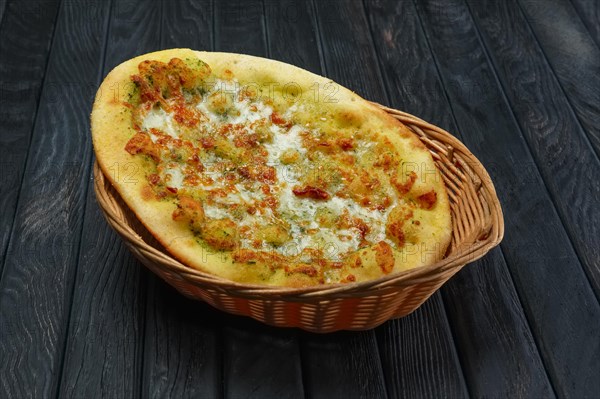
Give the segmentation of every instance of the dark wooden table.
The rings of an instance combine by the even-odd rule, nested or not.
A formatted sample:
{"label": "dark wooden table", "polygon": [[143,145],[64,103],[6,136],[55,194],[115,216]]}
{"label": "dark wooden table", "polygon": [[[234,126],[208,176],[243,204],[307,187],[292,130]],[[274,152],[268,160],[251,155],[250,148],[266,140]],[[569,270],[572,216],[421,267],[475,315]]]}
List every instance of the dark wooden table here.
{"label": "dark wooden table", "polygon": [[[600,397],[600,2],[596,0],[469,0],[289,1],[182,1],[0,0],[0,268],[0,398],[80,397],[313,397],[317,398],[376,397]],[[103,220],[92,191],[92,153],[88,119],[95,90],[110,68],[135,55],[170,47],[240,52],[283,60],[331,78],[372,100],[413,113],[458,135],[490,170],[505,212],[506,234],[502,246],[464,269],[412,315],[367,332],[321,335],[267,327],[251,320],[221,313],[202,303],[183,298],[137,262]]]}

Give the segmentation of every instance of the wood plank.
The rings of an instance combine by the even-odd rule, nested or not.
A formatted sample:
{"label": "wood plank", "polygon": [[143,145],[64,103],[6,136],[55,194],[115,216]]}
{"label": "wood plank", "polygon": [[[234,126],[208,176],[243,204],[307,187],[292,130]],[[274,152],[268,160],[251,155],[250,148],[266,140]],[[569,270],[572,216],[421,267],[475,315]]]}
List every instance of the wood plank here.
{"label": "wood plank", "polygon": [[[592,375],[599,362],[597,335],[600,317],[598,304],[558,215],[554,208],[529,149],[490,63],[465,4],[459,1],[447,2],[429,1],[419,9],[454,115],[467,145],[488,167],[505,210],[506,232],[502,249],[544,363],[557,394],[561,396],[582,396],[593,380]],[[478,331],[481,324],[475,316],[466,315],[470,320],[465,319],[463,303],[452,303],[451,298],[464,297],[465,304],[472,299],[467,287],[477,287],[484,292],[495,291],[494,285],[482,284],[478,281],[468,285],[460,281],[462,273],[453,280],[445,297],[454,325]],[[497,317],[497,312],[491,309],[485,320]],[[486,362],[481,352],[476,352],[476,361]],[[502,328],[499,342],[504,342],[506,337]],[[580,369],[580,364],[586,364],[585,370]],[[489,273],[498,273],[494,268]]]}
{"label": "wood plank", "polygon": [[589,33],[599,48],[600,46],[600,2],[593,0],[571,0],[571,1],[580,17],[585,25]]}
{"label": "wood plank", "polygon": [[[187,299],[153,274],[148,273],[148,287],[142,396],[156,398],[217,397],[222,396],[222,342],[221,313],[205,304]],[[213,15],[212,2],[208,0],[196,1],[162,2],[163,12],[160,48],[188,47],[194,49],[211,49],[213,27],[212,23]]]}
{"label": "wood plank", "polygon": [[222,358],[223,350],[220,325],[222,314],[204,303],[187,299],[157,277],[150,275],[148,290],[147,319],[145,337],[145,350],[142,386],[142,397],[155,398],[191,398],[202,397],[213,398],[222,396]]}
{"label": "wood plank", "polygon": [[280,398],[303,398],[302,372],[297,335],[295,330],[277,328],[270,327],[245,317],[228,316],[225,320],[224,337],[224,380],[225,398],[238,398],[242,397],[255,398],[273,397]]}
{"label": "wood plank", "polygon": [[567,0],[556,0],[541,2],[537,0],[524,0],[519,2],[526,17],[520,21],[524,23],[528,22],[565,95],[594,148],[596,155],[600,154],[600,114],[598,110],[600,102],[600,48],[594,42],[580,19],[571,3]]}
{"label": "wood plank", "polygon": [[485,0],[468,3],[481,34],[513,110],[563,222],[594,289],[596,296],[600,297],[600,212],[595,204],[600,195],[600,164],[567,101],[522,15],[517,13],[518,9],[505,3]]}
{"label": "wood plank", "polygon": [[449,397],[454,398],[463,398],[469,396],[452,336],[449,327],[441,295],[437,292],[417,310],[404,318],[393,320],[378,328],[377,333],[380,354],[388,392],[390,397],[427,398]]}
{"label": "wood plank", "polygon": [[[24,2],[12,3],[4,17],[0,16],[0,94],[0,272],[5,259],[10,233],[13,223],[30,141],[31,134],[36,116],[40,93],[48,58],[58,7],[58,1],[30,1]],[[0,4],[0,13],[4,13],[4,5]]]}
{"label": "wood plank", "polygon": [[[320,46],[314,13],[310,1],[299,2],[294,0],[283,0],[279,1],[265,1],[265,14],[268,37],[272,38],[269,42],[269,52],[272,59],[279,60],[302,68],[317,74],[322,72],[322,60],[318,50]],[[292,24],[295,29],[289,29]]]}
{"label": "wood plank", "polygon": [[473,396],[478,397],[493,395],[500,397],[539,397],[548,398],[555,397],[553,388],[533,336],[540,333],[531,329],[505,263],[501,261],[502,255],[501,251],[496,249],[486,257],[455,277],[442,291],[448,315],[459,351],[464,373]]}
{"label": "wood plank", "polygon": [[[443,288],[458,350],[471,393],[475,396],[513,396],[520,393],[529,396],[550,396],[552,391],[515,290],[501,252],[496,250],[488,254],[486,258],[464,269]],[[374,30],[375,44],[379,54],[383,76],[394,106],[419,116],[451,131],[457,133],[451,106],[448,101],[414,5],[410,2],[381,1],[367,6],[371,19],[371,25],[379,28]],[[435,377],[439,374],[437,385],[442,389],[454,382],[452,371],[447,365],[445,369],[436,365],[424,363],[423,367]],[[498,287],[493,290],[476,290],[477,294],[466,297],[453,288],[460,286],[470,291],[479,286]],[[441,357],[440,362],[451,362],[446,344],[429,356]],[[457,322],[458,317],[464,320],[481,320],[476,328]],[[417,378],[414,388],[403,386],[412,393],[424,389]],[[428,343],[416,330],[413,335],[425,341],[421,346],[424,351],[428,351]],[[441,396],[441,393],[423,392],[423,396]],[[528,386],[518,382],[529,377]],[[481,353],[485,353],[485,363],[481,361]],[[463,131],[464,136],[468,136],[469,132]],[[449,396],[464,396],[456,393]]]}
{"label": "wood plank", "polygon": [[194,50],[205,50],[210,51],[213,47],[214,38],[213,33],[214,28],[213,23],[214,13],[213,6],[214,0],[184,0],[182,1],[172,2],[166,1],[162,2],[164,10],[164,16],[162,26],[161,44],[163,48],[190,48]]}
{"label": "wood plank", "polygon": [[354,3],[344,0],[322,2],[315,1],[315,10],[320,33],[322,50],[324,61],[324,69],[322,73],[367,99],[385,104],[387,99],[376,64],[376,59],[363,7],[360,3]]}
{"label": "wood plank", "polygon": [[70,1],[62,3],[41,97],[37,119],[32,138],[22,187],[0,287],[0,318],[4,326],[0,331],[0,381],[1,397],[47,397],[56,395],[73,283],[77,260],[91,159],[89,129],[88,121],[95,89],[99,83],[106,35],[110,3],[83,1]]}
{"label": "wood plank", "polygon": [[7,4],[7,0],[0,0],[0,24],[1,26],[2,22],[5,12]]}
{"label": "wood plank", "polygon": [[358,398],[383,398],[387,396],[383,373],[379,359],[376,337],[373,331],[363,332],[341,332],[323,335],[304,334],[302,338],[302,349],[305,390],[309,398]]}
{"label": "wood plank", "polygon": [[260,56],[268,56],[267,41],[264,14],[264,5],[262,1],[256,0],[228,0],[215,2],[215,14],[214,18],[215,22],[214,30],[215,34],[214,41],[216,51],[232,52]]}
{"label": "wood plank", "polygon": [[[132,397],[139,396],[142,361],[145,301],[145,286],[140,286],[140,264],[136,261],[117,235],[103,227],[95,229],[91,227],[93,222],[97,228],[106,223],[101,214],[97,211],[86,211],[82,248],[79,260],[75,292],[74,293],[60,387],[60,397]],[[88,209],[97,207],[92,189],[90,191]]]}
{"label": "wood plank", "polygon": [[[88,190],[76,280],[69,322],[69,329],[62,370],[60,397],[92,397],[100,394],[104,397],[135,397],[140,395],[143,345],[144,320],[146,300],[145,273],[140,273],[142,266],[133,257],[117,234],[109,227],[96,203],[93,188],[93,174],[87,182]],[[114,3],[111,12],[110,25],[103,76],[119,63],[138,54],[155,50],[159,43],[160,21],[160,2],[147,0],[136,3]]]}
{"label": "wood plank", "polygon": [[411,1],[394,2],[389,0],[378,0],[372,3],[367,3],[366,8],[384,84],[388,93],[390,106],[396,107],[437,125],[453,133],[457,130],[451,113],[449,109],[438,109],[437,104],[447,102],[443,86],[436,73],[429,47],[420,25],[417,13]]}

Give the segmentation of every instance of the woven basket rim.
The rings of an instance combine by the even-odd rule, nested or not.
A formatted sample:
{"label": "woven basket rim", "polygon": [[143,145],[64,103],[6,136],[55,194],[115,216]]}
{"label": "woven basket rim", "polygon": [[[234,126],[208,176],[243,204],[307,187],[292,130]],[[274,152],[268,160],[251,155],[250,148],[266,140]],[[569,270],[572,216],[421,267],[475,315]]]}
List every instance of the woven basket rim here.
{"label": "woven basket rim", "polygon": [[[110,204],[117,204],[110,196],[118,198],[124,206],[119,205],[119,209],[127,214],[131,218],[137,219],[134,212],[127,207],[114,187],[110,187],[112,195],[107,192],[107,186],[111,185],[104,175],[97,161],[94,161],[94,187],[97,201],[109,224],[118,231],[128,244],[154,258],[161,260],[160,264],[168,263],[170,272],[197,285],[203,285],[211,289],[234,292],[240,296],[250,298],[271,296],[275,299],[284,299],[292,301],[299,301],[313,297],[328,297],[332,299],[365,292],[397,286],[422,278],[433,278],[443,272],[455,271],[480,258],[500,243],[504,234],[504,223],[502,211],[494,186],[488,173],[480,162],[461,141],[446,131],[411,114],[371,102],[405,124],[423,140],[424,136],[414,129],[413,126],[436,133],[452,144],[447,149],[451,158],[456,151],[471,159],[470,166],[477,166],[473,174],[479,178],[481,184],[478,190],[485,190],[490,198],[488,202],[489,211],[494,221],[489,227],[486,237],[474,241],[455,252],[450,254],[434,264],[398,272],[375,279],[361,282],[326,284],[304,287],[285,287],[240,283],[202,271],[186,265],[165,250],[156,247],[145,241],[142,237]],[[145,233],[150,234],[145,228]]]}

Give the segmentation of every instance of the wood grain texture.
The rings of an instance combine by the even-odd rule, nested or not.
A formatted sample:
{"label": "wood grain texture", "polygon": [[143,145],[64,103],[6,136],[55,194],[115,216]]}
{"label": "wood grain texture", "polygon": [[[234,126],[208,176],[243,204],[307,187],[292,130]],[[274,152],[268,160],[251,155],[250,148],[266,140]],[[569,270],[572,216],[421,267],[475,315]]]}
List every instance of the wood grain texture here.
{"label": "wood grain texture", "polygon": [[[0,100],[0,271],[4,262],[10,233],[13,223],[31,135],[35,119],[43,80],[58,9],[58,1],[32,1],[12,3],[3,20],[0,14]],[[4,13],[6,4],[0,4],[0,13]]]}
{"label": "wood grain texture", "polygon": [[[142,397],[157,398],[219,397],[222,393],[222,342],[221,313],[205,304],[187,299],[150,272],[148,276],[148,288],[144,351],[144,361],[142,383]],[[159,2],[163,8],[160,48],[188,47],[194,49],[211,49],[213,12],[210,0],[202,1]]]}
{"label": "wood grain texture", "polygon": [[518,8],[508,6],[505,2],[483,1],[469,2],[475,22],[479,28],[506,94],[545,181],[593,287],[597,297],[600,297],[600,212],[596,206],[600,193],[600,164],[555,78],[522,15],[517,15]]}
{"label": "wood grain texture", "polygon": [[320,2],[314,1],[321,41],[322,51],[324,59],[324,70],[321,72],[338,83],[354,91],[359,95],[370,100],[385,104],[386,96],[376,64],[376,57],[362,3],[342,0]]}
{"label": "wood grain texture", "polygon": [[571,0],[579,16],[585,25],[589,33],[599,48],[600,46],[600,2],[593,0]]}
{"label": "wood grain texture", "polygon": [[[456,342],[469,388],[473,396],[513,396],[517,394],[529,396],[549,396],[552,391],[515,290],[510,280],[510,275],[500,251],[494,251],[486,255],[485,261],[479,261],[463,270],[443,288]],[[393,106],[421,116],[434,123],[458,134],[450,104],[420,23],[420,18],[412,2],[378,1],[367,5],[373,28],[376,48],[380,57],[382,72]],[[432,378],[439,375],[438,385],[453,387],[450,350],[443,346],[434,352],[438,357],[434,365],[428,365]],[[477,295],[466,296],[452,288],[460,284],[472,290],[481,285],[498,287],[494,290],[477,290]],[[477,328],[457,322],[457,318],[482,319]],[[462,137],[471,149],[469,139],[477,134],[462,129]],[[517,384],[525,376],[530,379],[528,384]],[[476,87],[464,81],[465,88],[471,90]],[[435,394],[422,392],[426,396],[440,396]],[[494,268],[497,273],[490,273],[488,268]],[[480,362],[485,355],[485,368]],[[449,26],[449,30],[456,30],[455,26]],[[513,329],[506,329],[504,325],[510,325]],[[479,348],[477,353],[473,351],[473,347]],[[451,89],[460,85],[453,83]],[[481,372],[491,369],[495,372]],[[455,309],[460,309],[460,314],[456,313]]]}
{"label": "wood grain texture", "polygon": [[[140,264],[136,261],[117,235],[103,226],[105,222],[103,216],[97,210],[86,212],[79,265],[73,299],[60,388],[60,397],[139,397],[142,362],[145,300],[145,286],[140,286]],[[87,208],[96,208],[93,190],[89,191]]]}
{"label": "wood grain texture", "polygon": [[[319,53],[319,41],[316,23],[312,6],[310,1],[300,2],[293,0],[265,0],[265,18],[269,43],[269,53],[271,58],[295,65],[317,74],[322,74],[322,60]],[[294,29],[289,28],[294,25]]]}
{"label": "wood grain texture", "polygon": [[394,320],[377,329],[377,335],[382,366],[388,392],[390,397],[421,398],[436,398],[441,397],[460,398],[469,396],[452,336],[449,327],[440,293],[436,293],[416,311],[406,317]]}
{"label": "wood grain texture", "polygon": [[[87,182],[88,190],[77,272],[74,289],[60,390],[60,396],[69,397],[139,397],[142,364],[144,320],[146,304],[145,273],[140,273],[142,266],[133,257],[117,234],[108,226],[95,200],[92,174]],[[160,20],[160,3],[154,0],[113,4],[110,16],[108,40],[103,76],[107,74],[114,66],[138,54],[155,50],[159,44]],[[126,173],[126,165],[112,165],[121,173]],[[111,91],[104,95],[115,95]]]}
{"label": "wood grain texture", "polygon": [[248,318],[229,316],[224,319],[224,397],[229,398],[304,398],[302,379],[302,371],[296,330],[269,327]]}
{"label": "wood grain texture", "polygon": [[0,288],[0,318],[2,325],[0,332],[0,397],[47,397],[56,395],[61,357],[66,334],[66,320],[69,312],[74,273],[77,266],[78,252],[91,158],[88,118],[95,89],[99,83],[110,3],[84,1],[69,1],[62,4],[41,97],[37,120],[31,142],[22,190],[20,196]]}
{"label": "wood grain texture", "polygon": [[0,26],[1,24],[5,13],[7,2],[7,0],[0,0]]}
{"label": "wood grain texture", "polygon": [[[540,1],[536,0],[521,0],[520,4],[526,18],[516,20],[523,23],[529,22],[536,39],[558,80],[583,129],[586,133],[597,155],[600,153],[600,48],[594,42],[569,1],[565,0]],[[512,13],[521,15],[516,8]]]}
{"label": "wood grain texture", "polygon": [[456,132],[456,128],[450,111],[448,107],[440,109],[438,104],[446,104],[447,100],[443,86],[438,78],[428,45],[419,22],[419,18],[412,2],[406,0],[397,2],[389,0],[378,0],[365,2],[367,12],[374,41],[374,47],[376,51],[384,83],[392,106],[431,122],[451,132]]}
{"label": "wood grain texture", "polygon": [[187,299],[153,274],[149,278],[144,364],[142,385],[142,397],[153,398],[193,398],[202,397],[213,398],[222,396],[222,360],[223,352],[220,323],[222,317],[221,313],[205,304]]}
{"label": "wood grain texture", "polygon": [[171,1],[161,1],[164,11],[164,17],[161,26],[161,47],[165,49],[172,48],[190,48],[194,50],[203,50],[210,51],[213,47],[213,23],[214,13],[212,0],[188,0],[171,2]]}
{"label": "wood grain texture", "polygon": [[534,339],[512,281],[504,263],[497,260],[502,258],[501,251],[497,249],[477,263],[468,267],[472,269],[479,268],[477,272],[469,270],[456,276],[443,290],[446,307],[459,350],[464,372],[473,396],[480,397],[494,396],[503,397],[533,397],[548,398],[555,397],[554,391],[535,343]]}
{"label": "wood grain texture", "polygon": [[267,49],[267,35],[265,27],[264,5],[262,1],[254,0],[227,0],[215,2],[214,30],[215,34],[214,41],[216,51],[232,52],[260,56],[264,57],[268,56]]}
{"label": "wood grain texture", "polygon": [[[597,337],[599,324],[598,304],[572,247],[568,245],[568,237],[545,189],[539,172],[495,76],[493,66],[489,63],[466,5],[458,1],[447,3],[430,1],[419,8],[452,109],[467,146],[479,156],[490,172],[505,210],[506,235],[501,246],[545,366],[557,394],[578,396],[584,393],[591,381],[593,367],[574,374],[579,362],[594,367],[599,359]],[[446,299],[449,311],[456,314],[449,319],[463,320],[479,327],[480,323],[476,316],[466,321],[463,303],[452,304],[451,297],[466,296],[466,287],[486,287],[483,292],[496,291],[495,286],[476,281],[469,285],[461,281],[462,272],[449,283]],[[498,315],[493,311],[483,320],[492,320]],[[506,298],[506,306],[511,306],[512,300]],[[500,331],[504,341],[506,328]],[[492,268],[489,272],[497,274],[498,270]]]}
{"label": "wood grain texture", "polygon": [[376,337],[372,330],[364,332],[341,332],[323,335],[303,334],[302,344],[303,366],[305,389],[307,396],[311,398],[386,398],[387,394],[378,353]]}

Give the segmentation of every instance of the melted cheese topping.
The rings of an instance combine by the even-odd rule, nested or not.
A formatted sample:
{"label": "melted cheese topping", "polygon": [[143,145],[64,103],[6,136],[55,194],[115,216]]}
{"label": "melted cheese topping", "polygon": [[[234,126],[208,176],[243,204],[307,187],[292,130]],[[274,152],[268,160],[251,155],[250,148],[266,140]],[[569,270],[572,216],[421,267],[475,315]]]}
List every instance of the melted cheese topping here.
{"label": "melted cheese topping", "polygon": [[[376,243],[387,239],[385,231],[387,216],[398,199],[392,188],[387,191],[392,203],[383,209],[367,208],[348,196],[335,195],[341,184],[333,184],[326,200],[296,194],[295,189],[305,186],[308,174],[318,173],[310,156],[311,151],[306,146],[306,139],[319,141],[322,133],[318,128],[294,123],[294,115],[303,108],[293,104],[280,116],[275,116],[273,106],[259,99],[244,96],[237,81],[217,80],[212,88],[204,93],[193,107],[198,114],[199,123],[191,127],[178,122],[177,109],[166,111],[161,107],[146,109],[141,114],[141,130],[148,133],[153,143],[161,147],[161,160],[156,169],[162,183],[172,192],[185,192],[202,198],[205,217],[216,220],[233,219],[241,232],[240,244],[242,248],[257,250],[270,250],[284,255],[295,256],[307,249],[320,250],[326,259],[335,260],[359,248],[364,241]],[[262,153],[265,168],[275,168],[274,180],[232,178],[231,174],[254,165],[252,160],[238,161],[237,156],[245,150],[244,143],[251,153]],[[253,234],[263,226],[283,226],[284,242],[265,239]],[[349,156],[358,157],[364,154],[372,143],[357,141],[355,148],[348,151]],[[344,218],[359,221],[368,227],[367,231],[351,224],[342,228],[334,222]],[[192,168],[190,164],[190,145],[181,145],[186,142],[191,144],[192,152],[197,151],[202,168]],[[277,199],[275,206],[264,206],[269,197]],[[319,214],[329,217],[330,223],[321,223]],[[281,162],[286,153],[292,158],[291,162]],[[239,143],[238,139],[249,139],[251,142]]]}

